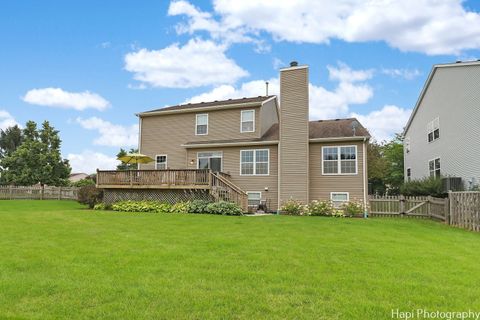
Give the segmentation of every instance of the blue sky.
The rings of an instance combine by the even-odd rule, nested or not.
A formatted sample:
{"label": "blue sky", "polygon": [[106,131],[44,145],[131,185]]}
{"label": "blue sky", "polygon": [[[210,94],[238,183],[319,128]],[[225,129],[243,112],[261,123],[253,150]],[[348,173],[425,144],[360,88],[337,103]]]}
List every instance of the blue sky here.
{"label": "blue sky", "polygon": [[480,3],[476,1],[437,0],[373,1],[266,1],[261,4],[254,0],[236,1],[221,0],[205,1],[33,1],[4,1],[0,3],[0,129],[16,123],[22,125],[28,120],[48,120],[61,131],[63,156],[71,160],[74,171],[93,171],[98,167],[105,169],[115,165],[114,157],[120,147],[135,147],[137,139],[137,119],[133,113],[182,102],[210,100],[264,94],[264,80],[271,82],[271,92],[277,93],[278,69],[293,60],[310,66],[311,119],[357,116],[377,139],[384,139],[401,130],[406,121],[433,64],[480,58]]}

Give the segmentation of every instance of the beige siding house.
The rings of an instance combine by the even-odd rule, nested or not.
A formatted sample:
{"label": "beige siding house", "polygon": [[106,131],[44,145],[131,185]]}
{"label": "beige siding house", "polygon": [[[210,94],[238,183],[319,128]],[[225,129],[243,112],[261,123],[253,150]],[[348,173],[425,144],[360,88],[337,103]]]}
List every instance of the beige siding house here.
{"label": "beige siding house", "polygon": [[[280,70],[280,100],[275,95],[178,105],[139,113],[140,125],[139,152],[155,159],[154,163],[141,165],[140,172],[133,177],[133,181],[144,181],[135,184],[130,181],[128,192],[148,189],[150,194],[157,184],[159,189],[182,185],[186,188],[203,186],[209,192],[218,197],[234,192],[239,197],[226,199],[239,200],[243,194],[249,208],[277,211],[285,200],[294,199],[307,203],[313,200],[332,200],[335,204],[354,199],[365,200],[367,189],[366,160],[364,155],[369,138],[368,132],[355,118],[344,119],[309,121],[308,66],[301,66],[293,62],[291,66]],[[123,187],[105,175],[99,183],[104,189]],[[155,175],[157,180],[141,180],[145,174]]]}

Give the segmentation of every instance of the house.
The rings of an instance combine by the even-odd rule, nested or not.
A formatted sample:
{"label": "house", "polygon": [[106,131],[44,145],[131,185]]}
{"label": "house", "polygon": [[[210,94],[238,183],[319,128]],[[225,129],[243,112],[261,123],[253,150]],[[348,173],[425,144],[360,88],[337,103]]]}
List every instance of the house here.
{"label": "house", "polygon": [[[204,197],[200,191],[205,189],[216,198],[228,196],[227,200],[238,201],[243,195],[249,207],[260,207],[269,211],[276,211],[285,200],[294,199],[306,203],[313,200],[332,200],[337,205],[349,200],[366,200],[367,190],[366,160],[364,156],[370,136],[367,130],[354,118],[344,119],[309,121],[308,67],[292,63],[290,67],[280,70],[280,97],[266,96],[177,105],[144,112],[138,114],[140,124],[139,151],[155,159],[154,163],[142,164],[138,174],[134,172],[132,177],[117,177],[128,173],[99,173],[97,184],[105,189],[107,198],[116,200],[126,198],[134,192],[141,198],[182,199],[186,188],[197,197]],[[145,185],[154,183],[157,187]]]}
{"label": "house", "polygon": [[414,109],[404,131],[404,143],[405,177],[406,181],[430,176],[435,177],[456,177],[461,178],[465,188],[470,189],[476,186],[480,181],[480,144],[478,140],[480,133],[480,61],[434,65],[429,75]]}
{"label": "house", "polygon": [[89,175],[85,173],[71,173],[68,178],[68,180],[72,183],[77,182],[81,180],[85,179],[89,177]]}

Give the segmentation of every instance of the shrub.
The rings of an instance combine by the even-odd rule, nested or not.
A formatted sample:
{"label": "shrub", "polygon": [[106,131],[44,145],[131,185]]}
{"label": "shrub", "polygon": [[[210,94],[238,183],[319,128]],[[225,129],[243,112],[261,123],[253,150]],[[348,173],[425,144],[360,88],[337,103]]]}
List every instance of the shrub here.
{"label": "shrub", "polygon": [[432,177],[424,178],[425,179],[414,180],[405,183],[401,188],[401,194],[407,196],[426,196],[443,197],[444,195],[442,190],[442,186],[441,179]]}
{"label": "shrub", "polygon": [[242,209],[236,204],[231,202],[221,201],[217,202],[208,204],[206,209],[207,213],[221,215],[233,215],[237,216],[243,214]]}
{"label": "shrub", "polygon": [[207,207],[211,202],[203,200],[194,200],[189,203],[189,210],[187,210],[191,213],[201,214],[204,213],[208,213],[207,208]]}
{"label": "shrub", "polygon": [[110,206],[109,206],[104,203],[98,203],[96,204],[95,204],[93,209],[96,210],[109,210],[110,208]]}
{"label": "shrub", "polygon": [[78,192],[78,201],[79,203],[88,205],[91,210],[98,203],[100,203],[103,199],[103,191],[99,189],[96,188],[95,185],[86,185],[88,186],[81,187]]}
{"label": "shrub", "polygon": [[349,216],[356,216],[361,215],[363,214],[365,209],[364,207],[364,203],[361,201],[349,201],[343,204],[342,203],[341,210],[342,210],[344,215]]}
{"label": "shrub", "polygon": [[341,210],[334,209],[332,213],[332,216],[335,217],[345,217],[345,215],[343,211]]}
{"label": "shrub", "polygon": [[156,201],[135,201],[130,200],[126,201],[123,201],[112,204],[112,210],[116,211],[131,212],[145,212],[158,213],[171,212],[172,206],[168,204]]}
{"label": "shrub", "polygon": [[189,209],[190,205],[189,202],[178,202],[171,206],[170,211],[172,213],[189,213]]}
{"label": "shrub", "polygon": [[72,186],[75,187],[82,187],[91,185],[95,185],[95,181],[89,178],[85,179],[82,179],[78,181],[72,183]]}
{"label": "shrub", "polygon": [[313,216],[329,216],[333,215],[334,209],[334,208],[331,201],[321,201],[313,200],[307,207],[307,214]]}
{"label": "shrub", "polygon": [[299,201],[292,199],[289,200],[284,202],[283,203],[281,207],[281,211],[283,214],[292,215],[303,215],[305,212],[305,208],[306,206],[304,205]]}

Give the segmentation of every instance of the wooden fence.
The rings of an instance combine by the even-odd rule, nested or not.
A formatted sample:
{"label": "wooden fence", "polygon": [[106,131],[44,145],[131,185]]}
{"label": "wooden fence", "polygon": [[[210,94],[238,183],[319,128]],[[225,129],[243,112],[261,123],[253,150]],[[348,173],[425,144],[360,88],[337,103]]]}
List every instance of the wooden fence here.
{"label": "wooden fence", "polygon": [[448,199],[429,197],[415,197],[393,196],[380,197],[372,196],[369,200],[370,208],[369,212],[371,216],[401,216],[427,218],[434,218],[443,221],[447,221],[449,209]]}
{"label": "wooden fence", "polygon": [[480,231],[480,192],[449,192],[450,206],[450,219],[449,224],[455,226],[467,229],[474,231]]}
{"label": "wooden fence", "polygon": [[387,216],[416,217],[437,219],[451,225],[475,231],[480,231],[480,192],[449,192],[448,198],[420,197],[388,196],[383,197],[371,196],[369,200],[370,208],[369,212],[371,216]]}
{"label": "wooden fence", "polygon": [[74,187],[51,187],[47,186],[43,188],[40,186],[32,186],[28,187],[20,186],[0,186],[0,200],[27,199],[45,200],[49,199],[62,200],[78,200],[78,188]]}

